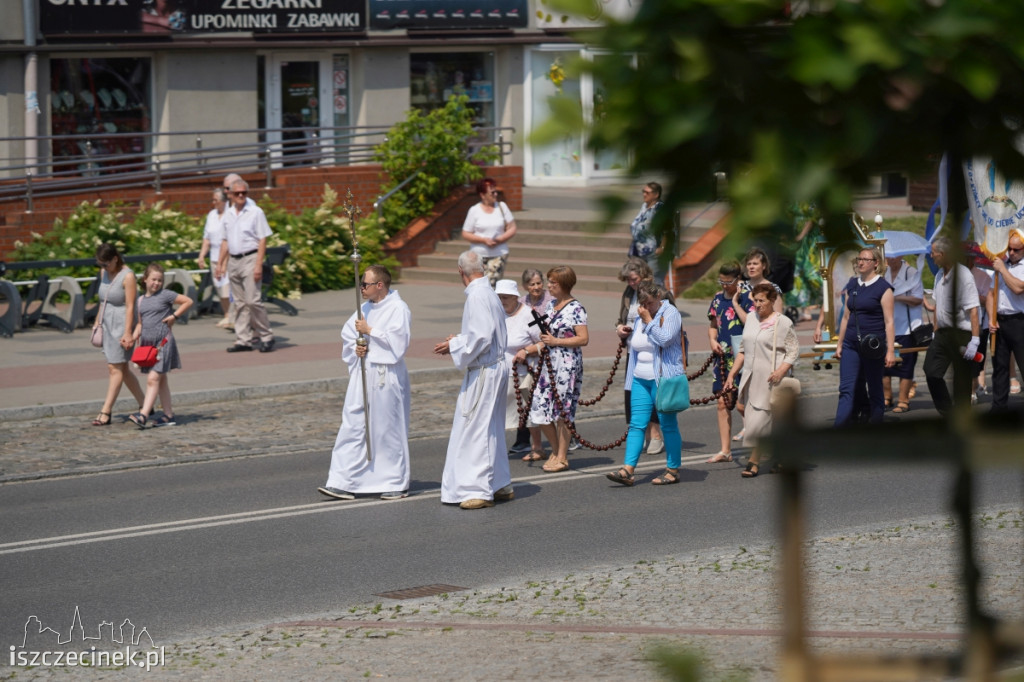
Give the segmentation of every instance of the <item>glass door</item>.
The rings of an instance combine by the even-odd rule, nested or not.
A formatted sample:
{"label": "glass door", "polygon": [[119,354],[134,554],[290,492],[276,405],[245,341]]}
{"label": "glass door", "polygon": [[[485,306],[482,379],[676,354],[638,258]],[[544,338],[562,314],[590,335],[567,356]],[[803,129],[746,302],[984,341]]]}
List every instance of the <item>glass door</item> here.
{"label": "glass door", "polygon": [[[606,177],[621,174],[629,166],[630,160],[629,155],[615,150],[593,150],[585,146],[583,153],[583,163],[590,177]],[[601,120],[605,114],[605,103],[607,99],[607,94],[604,86],[596,77],[588,76],[581,82],[582,99],[586,106],[585,119],[589,124]],[[587,53],[588,57],[596,62],[606,60],[623,59],[622,57],[598,53]]]}
{"label": "glass door", "polygon": [[322,154],[320,140],[322,127],[331,125],[324,110],[333,113],[330,71],[333,65],[329,56],[302,54],[273,54],[270,59],[270,67],[267,71],[268,87],[266,87],[268,106],[266,125],[268,129],[267,139],[277,162],[283,166],[319,164]]}

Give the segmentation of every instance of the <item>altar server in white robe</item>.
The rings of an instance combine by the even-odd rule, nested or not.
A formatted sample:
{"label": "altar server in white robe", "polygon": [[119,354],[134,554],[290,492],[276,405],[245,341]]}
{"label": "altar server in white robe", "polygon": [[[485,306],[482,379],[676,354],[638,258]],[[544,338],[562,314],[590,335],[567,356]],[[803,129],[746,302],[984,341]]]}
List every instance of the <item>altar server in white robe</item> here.
{"label": "altar server in white robe", "polygon": [[481,256],[471,251],[460,254],[458,263],[466,297],[460,334],[451,336],[433,349],[436,354],[451,354],[456,367],[465,373],[457,401],[442,479],[441,502],[451,504],[459,504],[462,509],[480,509],[493,506],[495,500],[511,500],[514,496],[504,435],[507,385],[509,380],[505,351],[507,335],[504,309],[484,274]]}
{"label": "altar server in white robe", "polygon": [[[318,491],[334,499],[354,499],[356,494],[380,494],[382,499],[392,500],[406,497],[410,480],[408,429],[410,417],[410,383],[404,357],[410,342],[411,311],[397,291],[390,290],[391,276],[385,267],[373,264],[364,272],[360,286],[364,300],[362,321],[354,312],[342,328],[342,359],[347,365],[350,377],[345,399],[342,423],[334,446],[327,484]],[[367,415],[364,404],[360,358],[365,355],[372,459],[368,460],[365,435]],[[368,346],[357,347],[356,340],[360,333],[367,337]]]}

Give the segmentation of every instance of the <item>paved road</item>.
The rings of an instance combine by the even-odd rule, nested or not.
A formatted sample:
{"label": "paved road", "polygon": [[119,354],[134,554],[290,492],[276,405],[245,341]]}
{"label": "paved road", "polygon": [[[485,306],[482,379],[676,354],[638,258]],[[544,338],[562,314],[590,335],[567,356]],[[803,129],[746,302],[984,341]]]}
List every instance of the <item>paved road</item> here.
{"label": "paved road", "polygon": [[[439,503],[437,496],[446,440],[434,437],[416,440],[413,447],[413,497],[388,504],[375,499],[346,503],[322,501],[314,491],[326,472],[327,451],[313,440],[290,451],[193,464],[4,485],[0,511],[6,521],[0,535],[0,575],[5,576],[0,642],[15,639],[31,614],[47,623],[65,620],[70,605],[112,618],[124,613],[170,640],[253,624],[333,615],[380,592],[436,583],[472,587],[574,572],[582,568],[726,545],[750,545],[772,540],[773,477],[741,480],[738,465],[697,464],[715,447],[709,408],[685,414],[687,461],[683,485],[659,489],[645,484],[628,489],[610,485],[602,476],[622,454],[575,453],[573,474],[552,476],[514,460],[517,500],[474,515]],[[943,511],[951,475],[940,470],[823,468],[810,476],[813,533]],[[1016,480],[993,476],[985,481],[982,504],[1009,504],[1020,497]],[[612,438],[622,426],[617,416],[586,422],[583,427],[597,438]],[[812,419],[825,419],[835,406],[826,398],[812,403]],[[662,462],[645,457],[645,469],[653,475]]]}

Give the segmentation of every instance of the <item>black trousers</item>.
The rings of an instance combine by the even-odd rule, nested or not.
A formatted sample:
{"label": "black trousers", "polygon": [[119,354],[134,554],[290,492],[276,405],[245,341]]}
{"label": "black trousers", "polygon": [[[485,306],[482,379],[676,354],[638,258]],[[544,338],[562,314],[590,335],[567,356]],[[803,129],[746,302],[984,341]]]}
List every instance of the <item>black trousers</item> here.
{"label": "black trousers", "polygon": [[[946,415],[952,408],[955,400],[956,404],[970,404],[971,381],[973,376],[973,362],[964,359],[962,350],[970,341],[972,335],[970,331],[953,328],[940,328],[935,331],[934,338],[928,349],[924,363],[924,372],[935,407],[941,414]],[[951,364],[953,368],[953,397],[951,398],[944,376]]]}
{"label": "black trousers", "polygon": [[996,343],[992,361],[993,375],[992,382],[993,398],[992,411],[1005,410],[1008,403],[1010,384],[1010,370],[1011,354],[1015,358],[1020,375],[1024,378],[1024,315],[1016,316],[998,315],[999,328],[996,334]]}

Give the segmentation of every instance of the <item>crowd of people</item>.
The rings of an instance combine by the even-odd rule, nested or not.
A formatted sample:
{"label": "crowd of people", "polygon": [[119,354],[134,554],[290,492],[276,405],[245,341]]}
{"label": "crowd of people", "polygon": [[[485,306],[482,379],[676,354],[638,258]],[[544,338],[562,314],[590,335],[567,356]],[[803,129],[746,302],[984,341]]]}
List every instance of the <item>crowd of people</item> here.
{"label": "crowd of people", "polygon": [[[462,374],[442,480],[441,502],[479,510],[514,497],[508,453],[523,454],[523,462],[543,462],[543,472],[567,472],[583,378],[582,350],[590,342],[587,308],[572,294],[578,278],[570,266],[524,270],[519,281],[505,277],[510,240],[516,233],[515,219],[491,178],[477,184],[479,202],[469,210],[462,233],[470,248],[458,257],[457,270],[466,294],[460,331],[435,344],[433,353],[449,357]],[[1014,358],[1024,374],[1024,241],[1015,230],[1005,260],[992,260],[999,287],[980,268],[956,262],[957,244],[942,236],[933,241],[930,256],[938,268],[932,302],[925,298],[920,271],[899,257],[886,257],[874,246],[861,249],[853,262],[854,274],[842,288],[835,357],[839,363],[839,393],[834,426],[881,422],[885,412],[906,413],[915,392],[916,353],[897,350],[916,346],[930,311],[935,329],[924,358],[924,374],[936,409],[943,414],[983,389],[984,338],[989,329],[998,330],[993,357],[993,411],[1006,410]],[[351,376],[323,495],[343,500],[370,493],[391,501],[408,495],[410,476],[408,437],[410,385],[404,358],[410,343],[411,310],[394,289],[387,267],[370,264],[359,283],[363,302],[341,329],[342,358]],[[806,318],[806,305],[784,315],[785,291],[772,279],[773,259],[756,245],[737,262],[722,263],[707,313],[709,346],[715,358],[713,387],[720,444],[707,463],[732,462],[734,442],[751,449],[741,476],[756,478],[762,465],[758,442],[772,431],[776,398],[787,389],[800,350],[793,324]],[[651,181],[643,187],[643,205],[631,225],[631,245],[618,277],[625,284],[615,329],[625,351],[624,408],[627,427],[623,464],[606,475],[614,483],[632,487],[640,454],[665,455],[665,470],[650,482],[668,486],[679,482],[682,446],[677,411],[658,402],[659,391],[687,372],[687,338],[673,296],[663,285],[665,241],[651,227],[660,204],[661,186]],[[163,289],[163,268],[152,263],[143,274],[142,289],[116,248],[106,243],[97,248],[102,306],[96,318],[109,371],[108,395],[93,425],[107,425],[121,385],[127,386],[141,407],[129,419],[138,426],[174,424],[167,373],[181,364],[171,328],[194,302],[186,296]],[[232,174],[214,194],[199,256],[200,267],[210,257],[211,276],[225,316],[217,325],[233,329],[236,340],[227,352],[273,351],[275,341],[259,296],[263,259],[270,228],[242,178]],[[139,344],[159,347],[158,362],[144,368],[146,392],[130,369],[133,350]],[[733,436],[733,411],[742,416],[743,428]],[[513,446],[506,445],[506,429],[517,432]],[[943,377],[953,368],[952,396]],[[158,399],[164,414],[152,418]]]}

